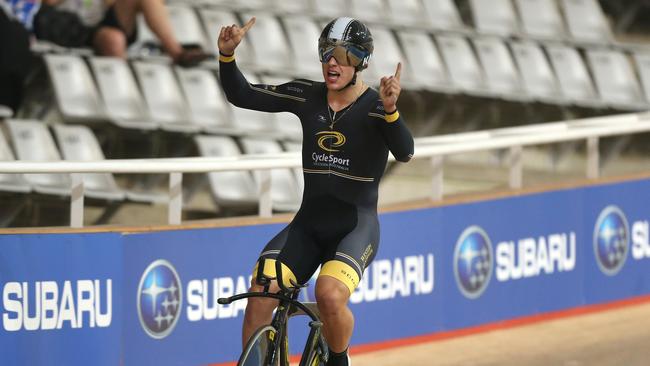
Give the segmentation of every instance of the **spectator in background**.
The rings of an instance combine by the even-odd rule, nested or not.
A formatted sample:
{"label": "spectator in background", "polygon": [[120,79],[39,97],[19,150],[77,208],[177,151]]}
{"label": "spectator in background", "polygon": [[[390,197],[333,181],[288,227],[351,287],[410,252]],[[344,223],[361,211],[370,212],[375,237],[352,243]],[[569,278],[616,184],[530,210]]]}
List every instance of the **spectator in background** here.
{"label": "spectator in background", "polygon": [[127,48],[137,39],[136,17],[139,12],[143,14],[147,24],[160,41],[163,49],[175,62],[183,66],[192,66],[209,57],[199,48],[184,49],[175,38],[163,0],[0,0],[5,3],[4,8],[10,9],[14,17],[39,39],[51,42],[64,47],[91,47],[99,55],[126,58]]}
{"label": "spectator in background", "polygon": [[31,68],[32,60],[32,56],[29,47],[29,33],[17,19],[13,15],[13,13],[7,4],[0,0],[0,105],[8,107],[13,111],[17,111],[22,100],[23,88],[23,83]]}

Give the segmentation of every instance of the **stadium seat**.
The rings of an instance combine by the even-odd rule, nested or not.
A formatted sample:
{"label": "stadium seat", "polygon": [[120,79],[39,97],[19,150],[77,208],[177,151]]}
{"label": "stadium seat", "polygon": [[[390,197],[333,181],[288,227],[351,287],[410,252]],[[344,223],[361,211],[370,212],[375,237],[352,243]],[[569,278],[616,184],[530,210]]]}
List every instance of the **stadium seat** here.
{"label": "stadium seat", "polygon": [[[348,9],[352,8],[351,13],[353,17],[362,21],[363,22],[380,22],[385,23],[388,16],[386,12],[386,7],[383,0],[355,0],[348,3],[346,7]],[[371,27],[371,31],[373,31],[375,27]]]}
{"label": "stadium seat", "polygon": [[349,2],[345,0],[332,0],[324,1],[312,1],[313,10],[317,16],[324,18],[332,19],[339,16],[349,16],[348,12],[350,7]]}
{"label": "stadium seat", "polygon": [[[258,204],[258,194],[255,184],[251,175],[248,171],[228,171],[224,172],[218,172],[208,173],[211,191],[217,205],[223,207],[252,206]],[[232,138],[225,136],[199,136],[194,138],[201,156],[224,157],[230,157],[242,155],[239,148]]]}
{"label": "stadium seat", "polygon": [[[192,7],[185,4],[168,4],[166,7],[172,29],[175,37],[180,44],[189,46],[192,45],[199,46],[205,49],[210,49],[202,29],[198,16]],[[151,44],[159,44],[160,42],[147,25],[143,16],[139,15],[137,19],[138,33],[138,43]]]}
{"label": "stadium seat", "polygon": [[313,80],[318,80],[322,79],[322,71],[317,50],[318,40],[321,31],[314,21],[307,17],[295,15],[291,15],[281,18],[287,31],[288,37],[291,46],[296,76],[304,77]]}
{"label": "stadium seat", "polygon": [[50,78],[52,83],[58,107],[65,121],[70,122],[82,122],[86,123],[99,121],[105,119],[105,111],[87,65],[82,58],[72,55],[59,55],[49,54],[44,56],[45,61]]}
{"label": "stadium seat", "polygon": [[110,121],[120,127],[146,130],[157,129],[157,124],[153,122],[147,112],[147,108],[138,88],[130,68],[129,67],[126,60],[120,58],[106,57],[91,57],[90,62],[93,73],[106,108],[107,115]]}
{"label": "stadium seat", "polygon": [[373,26],[371,30],[374,42],[374,49],[373,56],[366,71],[364,71],[364,81],[373,86],[378,86],[380,82],[381,77],[394,75],[398,62],[402,62],[402,69],[401,82],[403,88],[414,88],[414,81],[410,69],[395,38],[390,29],[377,26]]}
{"label": "stadium seat", "polygon": [[596,43],[606,43],[611,42],[613,38],[610,27],[597,0],[560,0],[560,2],[571,37],[577,41]]}
{"label": "stadium seat", "polygon": [[[41,121],[27,120],[9,120],[6,122],[16,155],[18,160],[33,161],[60,161],[61,157],[57,149],[53,138],[48,129],[47,125]],[[69,174],[46,174],[41,173],[37,174],[25,174],[24,177],[36,192],[44,194],[66,196],[70,196],[71,183]]]}
{"label": "stadium seat", "polygon": [[594,78],[598,92],[602,100],[606,101],[611,107],[636,110],[642,110],[647,109],[648,105],[642,101],[642,93],[633,70],[627,56],[622,52],[609,49],[590,49],[586,51],[586,57]]}
{"label": "stadium seat", "polygon": [[416,77],[414,79],[418,88],[433,91],[438,91],[446,93],[452,92],[453,90],[445,65],[433,40],[430,35],[424,32],[412,30],[397,31],[397,35],[404,50],[408,64],[413,73]]}
{"label": "stadium seat", "polygon": [[238,9],[263,9],[268,7],[269,5],[269,0],[235,0],[237,1],[233,1],[233,2]]}
{"label": "stadium seat", "polygon": [[[304,190],[304,175],[301,167],[292,169],[297,183],[299,196],[302,197]],[[282,144],[285,151],[290,152],[302,152],[302,143],[293,141],[286,141],[282,143]]]}
{"label": "stadium seat", "polygon": [[[218,38],[221,27],[234,24],[241,24],[240,20],[233,13],[229,11],[211,8],[200,8],[199,15],[202,21],[205,32],[207,35],[209,45],[207,49],[216,55],[218,54]],[[246,37],[237,48],[236,53],[236,57],[238,65],[243,68],[250,67],[254,62],[254,54],[250,40],[250,37]],[[210,64],[216,68],[219,62],[215,59],[212,63],[208,62],[204,62],[204,64]]]}
{"label": "stadium seat", "polygon": [[428,18],[428,22],[434,29],[441,30],[468,31],[460,16],[459,12],[455,4],[454,0],[424,0],[422,1],[424,8],[426,17]]}
{"label": "stadium seat", "polygon": [[556,73],[563,96],[572,102],[579,105],[589,107],[602,107],[603,103],[599,100],[587,69],[580,54],[575,48],[558,44],[546,46],[551,62]]}
{"label": "stadium seat", "polygon": [[564,100],[561,95],[557,79],[542,48],[536,43],[528,41],[516,41],[510,43],[514,57],[519,69],[521,75],[523,86],[527,94],[541,102],[555,104],[562,104]]}
{"label": "stadium seat", "polygon": [[9,107],[4,105],[0,105],[0,119],[5,118],[11,118],[13,115],[13,110]]}
{"label": "stadium seat", "polygon": [[482,0],[470,0],[471,11],[475,27],[480,33],[494,34],[504,36],[511,35],[515,35],[519,33],[519,29],[518,20],[511,0],[492,0],[488,1]]}
{"label": "stadium seat", "polygon": [[[66,125],[58,124],[53,127],[60,150],[65,160],[76,161],[95,161],[104,160],[104,155],[93,133],[88,127],[79,125]],[[125,193],[118,187],[112,174],[110,173],[87,173],[82,175],[83,183],[84,181],[85,196],[93,198],[119,201],[125,199]]]}
{"label": "stadium seat", "polygon": [[[298,188],[293,174],[290,169],[273,169],[271,172],[271,197],[274,209],[280,211],[296,211],[300,205],[300,197],[298,194]],[[249,154],[261,155],[282,153],[283,150],[279,143],[273,140],[258,138],[242,138],[241,142],[244,153]],[[259,172],[254,172],[253,176],[257,184],[259,192],[262,183]]]}
{"label": "stadium seat", "polygon": [[[242,130],[244,134],[256,136],[270,136],[276,138],[281,138],[283,134],[278,131],[275,123],[275,119],[271,113],[261,112],[253,110],[241,108],[234,106],[232,107],[233,117],[235,127]],[[246,78],[250,84],[261,84],[260,80],[253,74],[243,72]]]}
{"label": "stadium seat", "polygon": [[494,37],[477,37],[472,40],[485,73],[485,78],[487,86],[492,92],[508,99],[514,99],[519,100],[526,99],[525,90],[522,88],[519,73],[508,48],[502,39]]}
{"label": "stadium seat", "polygon": [[295,0],[291,1],[281,0],[265,0],[270,3],[270,8],[275,10],[279,14],[306,14],[310,9],[310,1],[306,0]]}
{"label": "stadium seat", "polygon": [[133,65],[135,73],[147,104],[150,115],[153,121],[157,122],[162,129],[175,132],[193,133],[200,130],[200,126],[195,124],[191,123],[187,106],[173,72],[171,65],[162,63],[135,61]]}
{"label": "stadium seat", "polygon": [[290,74],[294,73],[295,68],[292,62],[291,51],[287,46],[289,43],[286,38],[280,22],[275,16],[268,14],[254,14],[244,14],[242,17],[244,21],[251,18],[252,16],[256,16],[256,22],[254,27],[247,33],[248,39],[252,44],[255,56],[255,70],[262,72]]}
{"label": "stadium seat", "polygon": [[444,61],[445,60],[453,86],[459,90],[469,94],[481,96],[492,96],[486,87],[484,74],[468,40],[461,36],[448,34],[436,36]]}
{"label": "stadium seat", "polygon": [[[31,191],[29,184],[24,178],[22,174],[8,174],[0,173],[0,191],[9,192],[14,192],[27,193]],[[1,128],[0,130],[0,161],[12,161],[16,160],[8,142]]]}
{"label": "stadium seat", "polygon": [[543,39],[559,40],[568,37],[564,27],[564,23],[555,0],[515,0],[522,25],[523,32],[528,36]]}
{"label": "stadium seat", "polygon": [[[283,139],[287,139],[295,141],[301,141],[302,137],[302,128],[300,120],[295,114],[288,112],[282,112],[278,113],[273,113],[268,117],[275,119],[274,124],[277,128],[278,138]],[[267,76],[263,78],[263,82],[268,85],[280,85],[290,81],[291,79]]]}
{"label": "stadium seat", "polygon": [[429,28],[431,25],[423,6],[422,1],[418,0],[387,0],[388,12],[388,19],[397,27],[406,25],[411,26],[417,26]]}
{"label": "stadium seat", "polygon": [[201,68],[183,68],[177,67],[175,69],[180,85],[188,104],[191,118],[194,124],[199,125],[204,132],[218,134],[241,135],[243,132],[232,123],[231,112],[231,108],[220,88],[220,85],[212,71]]}
{"label": "stadium seat", "polygon": [[644,93],[645,101],[650,103],[650,54],[646,51],[638,51],[633,53],[633,57],[635,64]]}

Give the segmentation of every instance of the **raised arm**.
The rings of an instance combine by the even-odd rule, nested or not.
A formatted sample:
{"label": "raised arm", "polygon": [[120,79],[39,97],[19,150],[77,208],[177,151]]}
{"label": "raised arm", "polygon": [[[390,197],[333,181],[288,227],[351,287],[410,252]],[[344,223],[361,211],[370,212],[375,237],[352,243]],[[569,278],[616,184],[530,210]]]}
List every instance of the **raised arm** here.
{"label": "raised arm", "polygon": [[395,75],[388,77],[382,77],[380,83],[380,91],[381,105],[377,106],[378,112],[383,112],[385,123],[380,123],[380,128],[386,140],[389,149],[398,161],[405,162],[409,161],[412,157],[414,152],[414,142],[411,134],[400,115],[396,105],[401,89],[400,83],[401,71],[401,63],[398,63]]}
{"label": "raised arm", "polygon": [[[297,92],[304,89],[306,82],[297,81],[277,86],[259,84],[254,86],[248,82],[237,66],[235,59],[235,50],[249,30],[255,23],[255,16],[242,27],[234,25],[221,28],[218,41],[220,68],[219,72],[221,84],[227,98],[233,105],[244,108],[268,112],[295,112],[297,106],[305,101],[304,95]],[[296,83],[304,84],[298,88],[291,85]]]}

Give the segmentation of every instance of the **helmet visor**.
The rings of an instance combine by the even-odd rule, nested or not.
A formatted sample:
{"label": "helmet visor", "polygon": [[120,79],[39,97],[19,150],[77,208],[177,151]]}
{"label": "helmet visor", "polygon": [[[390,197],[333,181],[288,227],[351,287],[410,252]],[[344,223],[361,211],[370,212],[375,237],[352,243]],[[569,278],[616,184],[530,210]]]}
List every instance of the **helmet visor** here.
{"label": "helmet visor", "polygon": [[344,42],[319,42],[319,57],[321,62],[324,63],[328,62],[333,56],[339,65],[357,67],[363,64],[364,60],[369,56],[369,52],[364,49],[352,44]]}

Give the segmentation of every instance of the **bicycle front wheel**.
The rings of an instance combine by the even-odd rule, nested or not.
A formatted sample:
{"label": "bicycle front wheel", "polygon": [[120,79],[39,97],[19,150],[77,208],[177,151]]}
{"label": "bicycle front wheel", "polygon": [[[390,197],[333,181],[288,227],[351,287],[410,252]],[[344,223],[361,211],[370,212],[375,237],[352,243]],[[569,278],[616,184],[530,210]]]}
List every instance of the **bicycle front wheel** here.
{"label": "bicycle front wheel", "polygon": [[277,330],[269,324],[258,329],[249,340],[236,366],[278,366],[279,355],[275,355],[273,364],[271,361],[275,346],[275,342],[277,339]]}

